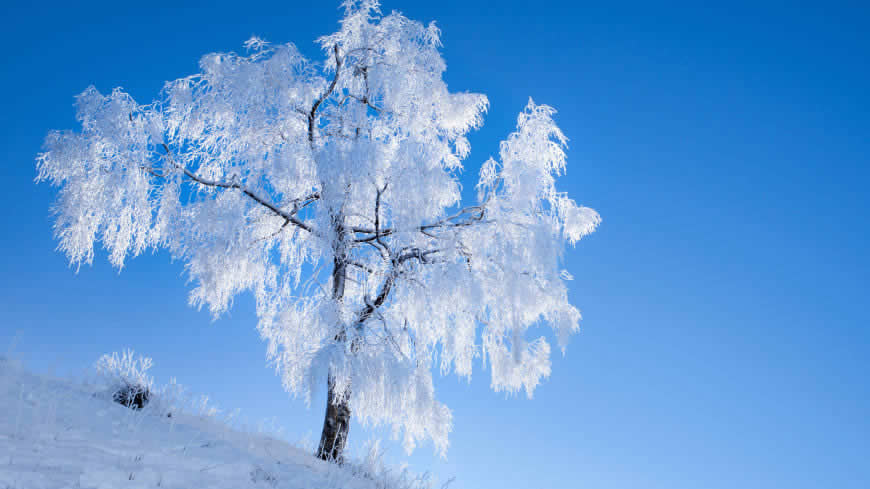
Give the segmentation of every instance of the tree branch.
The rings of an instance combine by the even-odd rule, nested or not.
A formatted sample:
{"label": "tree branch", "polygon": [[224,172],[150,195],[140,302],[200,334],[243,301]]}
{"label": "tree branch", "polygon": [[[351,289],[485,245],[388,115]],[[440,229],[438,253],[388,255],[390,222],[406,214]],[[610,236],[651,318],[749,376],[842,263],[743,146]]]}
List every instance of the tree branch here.
{"label": "tree branch", "polygon": [[418,259],[422,263],[432,263],[427,256],[443,251],[439,249],[433,249],[424,251],[417,248],[412,248],[407,251],[400,254],[396,259],[397,264],[401,264],[410,259]]}
{"label": "tree branch", "polygon": [[316,126],[316,113],[321,104],[326,100],[336,87],[342,65],[342,61],[339,55],[339,49],[338,44],[334,44],[333,50],[336,64],[335,75],[326,91],[315,101],[308,115],[308,135],[309,143],[313,146],[315,137],[314,133]]}
{"label": "tree branch", "polygon": [[395,280],[400,276],[400,267],[406,260],[417,258],[423,263],[429,263],[428,256],[432,254],[437,253],[442,250],[435,249],[425,251],[415,248],[405,253],[401,254],[393,260],[393,266],[383,283],[380,291],[374,300],[370,302],[366,299],[366,305],[357,316],[356,324],[360,326],[368,320],[386,300],[395,284]]}
{"label": "tree branch", "polygon": [[375,235],[377,243],[381,245],[387,252],[391,257],[392,253],[390,251],[388,246],[381,240],[380,224],[380,209],[381,199],[383,192],[385,192],[388,184],[386,182],[382,189],[377,189],[376,199],[375,206],[375,216],[374,221],[375,231]]}
{"label": "tree branch", "polygon": [[382,286],[380,291],[373,302],[367,302],[366,306],[358,313],[356,324],[362,326],[373,314],[386,300],[394,284],[395,279],[399,273],[394,269],[386,278]]}
{"label": "tree branch", "polygon": [[302,221],[295,215],[297,211],[311,202],[307,202],[301,208],[298,204],[299,201],[313,201],[319,199],[320,195],[319,192],[315,192],[302,199],[294,199],[294,210],[288,213],[284,211],[246,187],[237,182],[225,182],[206,179],[199,176],[182,165],[175,161],[167,144],[161,143],[171,163],[193,181],[204,186],[216,188],[235,189],[239,190],[244,194],[259,204],[265,207],[273,213],[285,219],[285,221],[309,232],[313,232],[313,228]]}
{"label": "tree branch", "polygon": [[[430,237],[435,237],[426,231],[440,229],[466,227],[479,223],[490,222],[484,220],[485,208],[486,203],[462,209],[455,214],[431,224],[423,225],[413,229],[420,232]],[[361,234],[368,234],[369,236],[360,237],[355,239],[355,242],[360,243],[375,241],[397,232],[394,228],[375,229],[360,227],[353,227],[351,232]]]}

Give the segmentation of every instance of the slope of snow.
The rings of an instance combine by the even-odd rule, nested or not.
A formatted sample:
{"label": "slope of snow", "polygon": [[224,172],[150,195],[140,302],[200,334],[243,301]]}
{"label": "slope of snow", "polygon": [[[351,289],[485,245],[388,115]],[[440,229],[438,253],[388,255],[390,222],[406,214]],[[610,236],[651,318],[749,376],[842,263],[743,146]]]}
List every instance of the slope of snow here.
{"label": "slope of snow", "polygon": [[406,489],[428,487],[432,484],[425,477],[416,479],[403,472],[393,472],[383,467],[375,457],[362,464],[347,464],[341,467],[323,462],[295,446],[267,436],[242,432],[229,427],[205,410],[197,414],[194,409],[178,410],[157,402],[140,412],[125,408],[87,385],[35,375],[11,360],[0,356],[0,489],[87,488],[207,488],[368,489]]}

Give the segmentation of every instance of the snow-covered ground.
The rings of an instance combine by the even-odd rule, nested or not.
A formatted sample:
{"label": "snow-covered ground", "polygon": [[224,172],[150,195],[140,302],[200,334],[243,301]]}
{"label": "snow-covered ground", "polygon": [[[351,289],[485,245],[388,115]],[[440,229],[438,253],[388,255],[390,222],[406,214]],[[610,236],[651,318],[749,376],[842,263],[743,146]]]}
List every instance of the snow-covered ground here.
{"label": "snow-covered ground", "polygon": [[266,435],[249,433],[229,426],[226,417],[217,415],[203,404],[188,403],[178,389],[164,389],[145,410],[132,410],[111,401],[111,396],[99,390],[94,383],[55,379],[31,373],[12,360],[0,356],[0,489],[51,488],[201,488],[398,489],[430,487],[430,481],[383,467],[376,455],[362,462],[339,466],[323,462],[298,447]]}

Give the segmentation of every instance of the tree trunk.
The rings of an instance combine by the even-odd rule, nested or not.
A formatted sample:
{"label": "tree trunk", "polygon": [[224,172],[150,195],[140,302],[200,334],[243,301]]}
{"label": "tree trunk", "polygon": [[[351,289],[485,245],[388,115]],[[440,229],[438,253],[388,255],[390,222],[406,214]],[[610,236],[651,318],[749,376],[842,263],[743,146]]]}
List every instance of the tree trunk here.
{"label": "tree trunk", "polygon": [[328,382],[328,397],[324,423],[317,456],[324,460],[343,464],[343,453],[347,440],[351,413],[348,401],[348,395],[344,395],[340,400],[336,397],[333,380],[330,375]]}
{"label": "tree trunk", "polygon": [[[321,459],[338,463],[343,463],[343,453],[347,440],[351,413],[349,405],[349,389],[341,398],[337,397],[332,373],[330,371],[328,381],[328,387],[327,404],[322,433],[317,455]],[[339,301],[343,298],[345,289],[346,269],[346,260],[342,253],[336,251],[333,273],[333,299]],[[342,342],[346,340],[343,332],[336,337],[336,342]]]}

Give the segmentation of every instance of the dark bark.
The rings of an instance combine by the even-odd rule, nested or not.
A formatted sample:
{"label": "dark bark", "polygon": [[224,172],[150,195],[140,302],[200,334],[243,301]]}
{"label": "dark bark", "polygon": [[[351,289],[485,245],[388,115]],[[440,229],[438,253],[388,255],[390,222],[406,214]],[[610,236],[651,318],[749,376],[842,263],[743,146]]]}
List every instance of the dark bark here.
{"label": "dark bark", "polygon": [[343,454],[347,440],[351,413],[348,401],[349,391],[339,399],[336,395],[333,380],[330,375],[328,383],[328,399],[321,439],[317,456],[324,460],[343,464]]}
{"label": "dark bark", "polygon": [[[351,413],[349,405],[349,389],[340,397],[336,394],[334,381],[331,371],[328,380],[328,386],[327,405],[320,443],[318,449],[317,456],[323,460],[343,463],[343,453],[347,440]],[[333,278],[333,300],[341,300],[344,294],[346,275],[346,260],[342,253],[337,253],[334,261]],[[344,332],[337,334],[336,341],[341,342],[346,340]]]}

